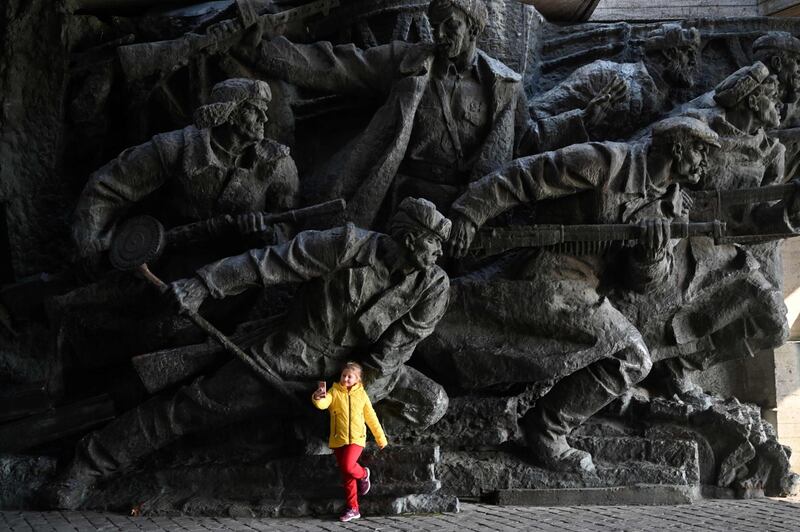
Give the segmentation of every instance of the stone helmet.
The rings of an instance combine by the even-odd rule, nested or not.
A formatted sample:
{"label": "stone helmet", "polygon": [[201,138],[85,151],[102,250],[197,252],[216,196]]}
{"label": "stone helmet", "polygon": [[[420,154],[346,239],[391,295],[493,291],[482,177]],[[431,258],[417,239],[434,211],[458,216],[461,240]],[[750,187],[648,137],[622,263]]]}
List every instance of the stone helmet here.
{"label": "stone helmet", "polygon": [[785,52],[800,55],[800,40],[789,32],[777,31],[769,32],[761,36],[753,42],[752,49],[754,56],[760,56],[780,52]]}
{"label": "stone helmet", "polygon": [[201,106],[194,112],[194,120],[197,127],[202,129],[215,127],[226,123],[233,112],[239,105],[245,102],[249,102],[265,110],[272,98],[272,94],[269,85],[264,81],[241,78],[233,78],[218,83],[213,87],[207,104]]}
{"label": "stone helmet", "polygon": [[776,79],[765,65],[759,61],[749,66],[742,67],[722,81],[715,87],[714,100],[723,107],[728,109],[732,108],[765,83],[775,83]]}
{"label": "stone helmet", "polygon": [[450,220],[440,213],[432,202],[422,198],[415,198],[407,197],[400,203],[389,224],[390,233],[393,237],[398,238],[407,233],[428,232],[445,241],[449,238],[452,224]]}
{"label": "stone helmet", "polygon": [[703,142],[709,145],[719,148],[720,142],[718,134],[709,127],[706,123],[699,119],[685,116],[679,117],[672,117],[664,119],[655,123],[652,128],[652,136],[654,140],[670,142],[680,138],[692,138]]}

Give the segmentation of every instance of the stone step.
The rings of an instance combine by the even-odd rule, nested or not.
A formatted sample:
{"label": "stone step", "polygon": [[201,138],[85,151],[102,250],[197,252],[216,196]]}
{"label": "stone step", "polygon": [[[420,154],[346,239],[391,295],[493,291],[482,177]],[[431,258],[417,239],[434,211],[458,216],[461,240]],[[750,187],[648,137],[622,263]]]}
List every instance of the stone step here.
{"label": "stone step", "polygon": [[[174,501],[169,497],[161,497],[135,507],[137,515],[148,516],[169,516],[182,515],[205,516],[227,516],[239,518],[256,517],[298,517],[314,515],[336,515],[343,511],[343,498],[340,496],[322,499],[310,499],[295,497],[280,499],[265,499],[251,503],[221,498],[193,497],[183,501]],[[375,496],[371,493],[359,499],[361,516],[392,515],[422,513],[459,512],[460,506],[458,498],[452,495],[440,494],[415,494],[400,496]]]}
{"label": "stone step", "polygon": [[[183,506],[185,500],[200,498],[234,501],[252,506],[254,501],[269,500],[281,501],[292,500],[304,500],[308,502],[331,499],[342,501],[341,478],[333,455],[315,455],[290,457],[265,461],[261,464],[204,464],[140,470],[105,483],[89,500],[87,508],[107,508],[125,511],[146,501],[158,499],[165,493],[170,493],[170,504],[174,508]],[[366,450],[360,463],[370,468],[373,485],[371,494],[376,497],[395,500],[410,496],[432,495],[440,489],[441,484],[435,475],[435,465],[440,459],[438,448],[429,446],[410,449],[399,447],[382,451]]]}
{"label": "stone step", "polygon": [[510,506],[575,506],[590,505],[609,506],[632,505],[663,505],[690,504],[701,499],[701,490],[699,486],[673,485],[654,485],[640,484],[640,485],[593,488],[541,489],[514,489],[498,490],[489,500],[495,504]]}
{"label": "stone step", "polygon": [[[617,464],[632,462],[645,462],[677,468],[683,468],[689,475],[690,482],[699,483],[699,461],[697,443],[690,440],[677,440],[655,439],[635,437],[616,437],[582,436],[569,439],[571,445],[579,449],[589,452],[595,461]],[[690,477],[693,470],[698,472],[697,478]]]}
{"label": "stone step", "polygon": [[442,491],[464,497],[484,497],[499,490],[533,489],[538,490],[584,488],[602,488],[640,485],[699,486],[699,470],[695,442],[679,440],[673,441],[646,440],[642,438],[581,438],[572,442],[575,446],[595,453],[596,475],[573,472],[555,472],[536,465],[534,457],[500,451],[442,451],[442,461],[436,466],[438,479],[442,482]]}

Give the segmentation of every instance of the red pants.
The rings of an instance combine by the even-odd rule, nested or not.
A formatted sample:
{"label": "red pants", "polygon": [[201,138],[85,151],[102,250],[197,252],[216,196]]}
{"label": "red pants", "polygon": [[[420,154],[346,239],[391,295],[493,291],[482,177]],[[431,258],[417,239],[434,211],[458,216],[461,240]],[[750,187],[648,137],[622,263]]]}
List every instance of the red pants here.
{"label": "red pants", "polygon": [[357,494],[357,479],[362,479],[366,477],[366,471],[357,461],[363,451],[363,447],[355,444],[351,444],[333,449],[342,477],[346,500],[347,507],[357,510],[359,509]]}

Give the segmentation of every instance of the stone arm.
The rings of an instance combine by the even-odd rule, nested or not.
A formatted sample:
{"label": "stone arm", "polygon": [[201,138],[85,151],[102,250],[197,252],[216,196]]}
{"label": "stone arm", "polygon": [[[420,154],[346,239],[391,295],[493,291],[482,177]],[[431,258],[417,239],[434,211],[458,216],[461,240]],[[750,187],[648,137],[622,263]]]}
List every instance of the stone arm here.
{"label": "stone arm", "polygon": [[319,277],[351,264],[362,249],[374,245],[379,234],[356,228],[351,223],[346,226],[324,231],[303,231],[286,243],[259,249],[255,249],[233,257],[229,257],[203,267],[196,272],[211,296],[218,299],[241,293],[250,288],[258,287],[290,282],[300,282]]}
{"label": "stone arm", "polygon": [[521,84],[518,88],[517,103],[515,114],[515,124],[517,143],[515,147],[515,157],[521,157],[558,149],[575,144],[588,142],[590,140],[583,119],[583,109],[574,109],[553,116],[542,118],[532,118],[529,112],[525,95]]}
{"label": "stone arm", "polygon": [[115,225],[130,207],[161,187],[171,172],[172,162],[164,161],[152,141],[127,149],[118,156],[91,175],[80,196],[74,212],[71,233],[80,256],[85,257],[106,249],[110,246]]}
{"label": "stone arm", "polygon": [[479,227],[488,220],[514,207],[522,204],[572,195],[587,190],[597,189],[608,182],[613,161],[618,157],[616,146],[625,145],[598,143],[586,143],[572,146],[559,150],[514,160],[502,169],[486,176],[470,185],[466,192],[455,201],[451,210]]}
{"label": "stone arm", "polygon": [[299,189],[299,178],[297,169],[292,157],[287,156],[279,159],[264,178],[268,183],[266,191],[265,206],[266,211],[271,212],[280,212],[297,208]]}
{"label": "stone arm", "polygon": [[388,328],[373,347],[370,354],[364,359],[365,375],[365,387],[372,398],[378,402],[391,392],[399,376],[398,371],[411,357],[417,345],[434,331],[435,327],[445,313],[449,299],[449,279],[445,273],[437,268],[436,277],[417,303],[411,310]]}
{"label": "stone arm", "polygon": [[304,88],[336,93],[362,95],[384,94],[389,92],[408,44],[397,42],[362,50],[351,44],[337,45],[324,41],[311,44],[295,44],[281,36],[271,40],[265,40],[260,43],[253,60],[258,68],[270,76],[275,77]]}

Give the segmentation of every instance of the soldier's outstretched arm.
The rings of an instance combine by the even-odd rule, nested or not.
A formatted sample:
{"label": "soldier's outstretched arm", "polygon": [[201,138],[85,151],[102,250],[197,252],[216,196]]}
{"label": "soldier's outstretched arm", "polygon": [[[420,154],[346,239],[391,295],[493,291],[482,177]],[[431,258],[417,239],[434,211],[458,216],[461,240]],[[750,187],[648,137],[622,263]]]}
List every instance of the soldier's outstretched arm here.
{"label": "soldier's outstretched arm", "polygon": [[578,109],[566,111],[557,115],[538,119],[530,116],[524,91],[521,86],[518,88],[517,105],[515,112],[515,130],[516,144],[513,151],[517,157],[523,157],[557,149],[577,143],[587,142],[589,138],[583,119],[583,111]]}
{"label": "soldier's outstretched arm", "polygon": [[295,44],[283,37],[278,37],[274,39],[262,41],[250,58],[254,62],[254,66],[268,75],[305,88],[336,93],[374,95],[388,92],[408,44],[397,42],[362,50],[351,44],[335,45],[326,41],[309,44]]}
{"label": "soldier's outstretched arm", "polygon": [[361,249],[374,241],[375,233],[356,228],[351,224],[341,227],[324,231],[304,231],[285,243],[258,249],[254,249],[240,255],[229,257],[203,267],[197,271],[197,282],[201,282],[213,298],[220,298],[241,293],[250,288],[290,282],[300,282],[322,276],[342,267],[349,265]]}
{"label": "soldier's outstretched arm", "polygon": [[471,184],[465,193],[454,202],[452,211],[467,218],[480,227],[487,220],[521,204],[562,197],[597,188],[608,181],[611,161],[624,155],[615,153],[625,149],[625,145],[610,143],[583,143],[554,151],[514,160],[503,168]]}

